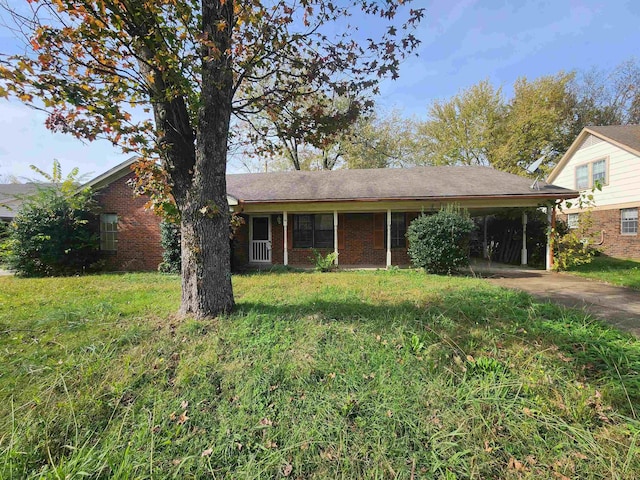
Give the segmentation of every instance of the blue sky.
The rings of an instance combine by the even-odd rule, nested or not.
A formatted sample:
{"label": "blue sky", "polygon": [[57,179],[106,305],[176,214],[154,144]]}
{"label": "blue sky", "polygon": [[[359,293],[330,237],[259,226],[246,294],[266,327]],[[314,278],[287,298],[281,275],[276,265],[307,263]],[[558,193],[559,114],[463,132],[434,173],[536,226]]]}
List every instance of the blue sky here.
{"label": "blue sky", "polygon": [[[510,85],[521,75],[531,79],[565,70],[611,69],[623,61],[635,57],[640,58],[640,0],[471,0],[427,1],[417,0],[411,5],[426,7],[426,15],[416,34],[422,41],[418,57],[408,59],[402,66],[399,81],[383,81],[377,103],[386,109],[397,108],[407,115],[425,116],[428,105],[435,99],[445,99],[483,79],[489,79],[495,86],[504,86],[506,95],[510,93]],[[10,176],[35,177],[28,165],[33,164],[50,172],[53,158],[59,159],[65,173],[76,167],[90,177],[101,173],[128,158],[106,142],[83,143],[69,136],[51,133],[44,128],[44,114],[29,109],[15,102],[0,101],[0,179]],[[0,48],[4,53],[13,50],[9,33],[0,31]],[[230,165],[229,171],[240,171],[238,166]]]}

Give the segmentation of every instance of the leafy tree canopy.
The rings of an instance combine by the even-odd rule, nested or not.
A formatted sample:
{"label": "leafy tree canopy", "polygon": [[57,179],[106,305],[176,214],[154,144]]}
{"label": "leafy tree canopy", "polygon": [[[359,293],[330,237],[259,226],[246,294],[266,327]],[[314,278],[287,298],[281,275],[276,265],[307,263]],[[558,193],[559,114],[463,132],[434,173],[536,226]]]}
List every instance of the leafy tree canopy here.
{"label": "leafy tree canopy", "polygon": [[[231,117],[249,120],[260,112],[272,113],[311,95],[357,97],[365,92],[375,95],[380,78],[398,76],[399,62],[419,44],[412,31],[423,15],[422,9],[410,9],[406,0],[389,1],[359,0],[336,2],[317,0],[201,0],[29,0],[30,14],[22,14],[5,4],[16,20],[17,30],[24,33],[30,52],[24,55],[0,57],[0,96],[13,95],[28,104],[48,111],[47,127],[90,140],[101,136],[144,158],[152,171],[154,157],[162,160],[162,172],[154,172],[152,186],[168,185],[181,218],[182,246],[182,312],[201,317],[216,315],[234,308],[230,275],[225,174]],[[131,115],[138,106],[153,116],[153,121]],[[328,115],[322,105],[311,114],[313,120]],[[367,24],[367,36],[358,31],[358,24]]]}

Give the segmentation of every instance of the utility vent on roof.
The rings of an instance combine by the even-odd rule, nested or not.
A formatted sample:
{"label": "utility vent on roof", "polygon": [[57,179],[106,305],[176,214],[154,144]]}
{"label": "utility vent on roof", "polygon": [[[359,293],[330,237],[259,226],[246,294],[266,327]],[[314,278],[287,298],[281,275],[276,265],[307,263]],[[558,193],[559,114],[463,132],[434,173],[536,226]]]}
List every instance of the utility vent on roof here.
{"label": "utility vent on roof", "polygon": [[603,142],[604,140],[593,135],[589,134],[587,138],[582,142],[578,148],[578,150],[589,147],[596,144]]}

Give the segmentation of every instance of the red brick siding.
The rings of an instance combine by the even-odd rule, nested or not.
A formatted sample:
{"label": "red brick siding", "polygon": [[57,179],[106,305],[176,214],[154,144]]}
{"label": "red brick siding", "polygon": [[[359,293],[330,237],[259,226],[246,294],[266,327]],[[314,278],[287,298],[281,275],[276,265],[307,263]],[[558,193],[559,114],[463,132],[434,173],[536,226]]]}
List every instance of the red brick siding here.
{"label": "red brick siding", "polygon": [[113,182],[97,192],[96,198],[101,208],[102,213],[118,214],[118,236],[117,251],[113,254],[104,251],[103,257],[107,264],[108,269],[120,271],[156,270],[162,259],[162,249],[160,243],[160,219],[152,212],[144,208],[148,197],[136,197],[127,182],[135,175],[132,173]]}
{"label": "red brick siding", "polygon": [[232,263],[234,269],[241,268],[249,263],[249,217],[245,215],[241,215],[245,223],[236,230],[234,238],[232,241],[233,254]]}
{"label": "red brick siding", "polygon": [[[600,210],[590,212],[593,224],[592,230],[597,234],[595,240],[598,243],[602,237],[604,240],[602,244],[597,246],[606,254],[613,257],[622,258],[640,258],[640,235],[621,235],[621,213],[619,208],[614,209]],[[567,215],[563,214],[558,217],[567,222]],[[600,235],[604,230],[604,237]],[[640,209],[640,202],[637,207]]]}
{"label": "red brick siding", "polygon": [[[374,248],[374,213],[358,213],[356,214],[340,214],[339,221],[339,236],[342,235],[344,239],[344,248],[339,248],[339,265],[386,266],[386,248]],[[282,222],[278,223],[278,218],[282,219],[282,215],[271,215],[272,264],[284,264],[284,229]],[[288,260],[291,266],[311,266],[312,249],[293,248],[289,241]],[[243,236],[248,240],[239,247],[234,254],[235,264],[239,266],[246,264],[248,260],[248,242],[249,230],[248,223],[243,228]],[[406,248],[392,248],[392,264],[405,266],[410,264]],[[293,229],[292,214],[289,214],[288,229]],[[334,249],[318,249],[324,256]],[[409,214],[407,220],[407,225],[416,215]]]}
{"label": "red brick siding", "polygon": [[[284,228],[282,224],[282,215],[271,215],[271,230],[272,252],[271,252],[273,264],[284,264],[284,247],[283,249],[284,241]],[[289,215],[288,228],[293,228],[293,222]],[[289,254],[289,262],[291,265],[291,251]],[[280,223],[278,223],[278,219],[280,219]],[[292,248],[290,244],[288,248]]]}

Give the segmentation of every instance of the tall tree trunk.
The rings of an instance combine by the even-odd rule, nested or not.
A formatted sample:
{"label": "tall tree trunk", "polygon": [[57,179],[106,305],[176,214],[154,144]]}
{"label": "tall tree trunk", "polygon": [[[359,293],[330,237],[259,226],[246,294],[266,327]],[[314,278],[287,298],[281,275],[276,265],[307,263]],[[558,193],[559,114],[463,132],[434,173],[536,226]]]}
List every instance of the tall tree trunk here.
{"label": "tall tree trunk", "polygon": [[[182,240],[182,296],[181,313],[201,318],[214,316],[233,310],[234,302],[230,270],[229,211],[226,194],[226,168],[227,144],[233,94],[233,75],[231,67],[231,34],[233,27],[233,0],[202,0],[204,38],[212,39],[212,45],[202,47],[202,87],[198,126],[196,134],[196,159],[191,183],[183,199],[176,199],[181,212]],[[226,22],[226,28],[219,29],[220,22]]]}

